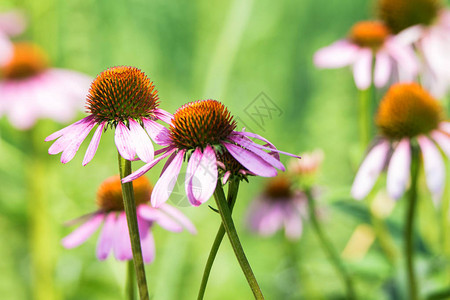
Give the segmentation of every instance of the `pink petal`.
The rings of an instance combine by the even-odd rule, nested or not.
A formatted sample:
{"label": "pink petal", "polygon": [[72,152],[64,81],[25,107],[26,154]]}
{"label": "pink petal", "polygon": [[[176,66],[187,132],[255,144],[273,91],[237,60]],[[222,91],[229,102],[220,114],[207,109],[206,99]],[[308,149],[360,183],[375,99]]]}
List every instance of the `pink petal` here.
{"label": "pink petal", "polygon": [[83,166],[87,165],[92,159],[97,151],[98,147],[101,137],[106,122],[102,122],[98,127],[95,132],[89,145],[82,163]]}
{"label": "pink petal", "polygon": [[299,215],[294,213],[294,211],[289,208],[285,208],[286,210],[286,214],[284,218],[284,224],[286,237],[287,237],[292,240],[298,239],[301,236],[303,228],[301,219]]}
{"label": "pink petal", "polygon": [[224,186],[227,182],[231,174],[231,173],[230,171],[226,171],[224,175],[223,174],[222,183]]}
{"label": "pink petal", "polygon": [[389,196],[396,200],[400,198],[404,193],[410,177],[411,151],[410,143],[407,137],[400,141],[395,150],[390,160],[388,168],[387,177],[387,189]]}
{"label": "pink petal", "polygon": [[201,157],[202,159],[203,154],[200,148],[201,147],[197,147],[194,151],[189,159],[188,164],[186,171],[185,182],[185,187],[186,195],[188,195],[189,201],[197,206],[201,204],[201,203],[195,201],[193,194],[193,189],[199,189],[198,185],[200,185],[196,179],[195,184],[196,182],[195,187],[192,179],[200,163]]}
{"label": "pink petal", "polygon": [[26,19],[24,15],[21,11],[17,10],[12,10],[5,13],[0,14],[0,32],[10,36],[15,36],[20,34],[25,30],[26,24]]}
{"label": "pink petal", "polygon": [[186,190],[188,198],[192,205],[197,206],[207,201],[213,194],[216,187],[218,175],[215,152],[213,148],[209,145],[207,145],[199,161],[198,160],[194,163],[197,165],[193,173],[190,177],[186,182]]}
{"label": "pink petal", "polygon": [[448,54],[449,47],[444,43],[442,38],[439,33],[433,31],[429,31],[428,34],[424,35],[420,44],[422,48],[424,57],[428,64],[431,70],[437,75],[448,74],[449,63]]}
{"label": "pink petal", "polygon": [[354,78],[356,85],[359,90],[364,90],[370,87],[372,75],[371,76],[372,70],[372,50],[366,48],[362,48],[357,55],[355,62],[353,66],[353,72]]}
{"label": "pink petal", "polygon": [[148,205],[141,205],[138,209],[139,216],[144,219],[151,222],[155,222],[157,223],[163,228],[169,231],[176,232],[180,232],[183,230],[182,226],[160,211],[156,208],[149,207]]}
{"label": "pink petal", "polygon": [[418,136],[418,142],[422,152],[427,185],[432,193],[437,197],[441,197],[444,190],[445,184],[445,164],[441,154],[435,144],[426,137],[424,136]]}
{"label": "pink petal", "polygon": [[355,199],[360,200],[366,197],[369,193],[373,187],[377,180],[384,166],[389,150],[389,142],[383,140],[372,148],[362,163],[357,173],[351,189],[351,194]]}
{"label": "pink petal", "polygon": [[123,211],[118,217],[115,230],[116,234],[114,238],[113,248],[116,259],[121,261],[128,260],[132,259],[132,255],[131,244],[129,235],[127,222],[125,213]]}
{"label": "pink petal", "polygon": [[6,35],[1,32],[0,33],[0,66],[4,66],[6,64],[12,59],[14,52],[12,43]]}
{"label": "pink petal", "polygon": [[391,61],[388,55],[383,51],[379,51],[376,55],[375,65],[374,76],[374,82],[375,86],[379,88],[385,86],[389,79],[391,74],[392,68],[392,66]]}
{"label": "pink petal", "polygon": [[164,203],[160,206],[160,210],[161,210],[172,217],[189,231],[190,233],[194,234],[198,233],[194,225],[181,211],[170,205],[166,203]]}
{"label": "pink petal", "polygon": [[162,203],[166,202],[172,192],[177,180],[178,175],[180,171],[183,160],[184,155],[186,150],[180,150],[177,154],[172,162],[161,176],[157,182],[152,192],[151,199],[151,203],[153,207],[159,207]]}
{"label": "pink petal", "polygon": [[121,122],[119,122],[115,131],[115,143],[119,153],[124,158],[131,161],[133,160],[136,154],[136,151],[134,145],[134,141],[132,140],[130,132],[126,125],[125,125]]}
{"label": "pink petal", "polygon": [[424,32],[424,29],[422,25],[415,25],[417,26],[412,26],[404,30],[397,34],[394,38],[397,42],[403,45],[410,45],[416,42],[420,39]]}
{"label": "pink petal", "polygon": [[160,108],[154,110],[154,113],[157,119],[161,120],[166,123],[170,124],[172,123],[173,115],[170,113],[162,109],[158,109]]}
{"label": "pink petal", "polygon": [[[260,149],[266,150],[278,153],[297,158],[301,158],[300,156],[286,152],[277,149],[273,144],[263,137],[257,134],[256,134],[249,132],[235,132],[237,131],[233,132],[233,136],[245,136],[258,139],[268,144],[264,146],[255,143],[254,146],[259,148]],[[279,159],[279,156],[274,155],[275,158]]]}
{"label": "pink petal", "polygon": [[145,129],[152,139],[154,141],[158,144],[162,146],[166,146],[171,144],[171,141],[170,134],[169,130],[162,125],[152,120],[144,118],[143,121]]}
{"label": "pink petal", "polygon": [[313,59],[316,66],[320,68],[338,68],[346,66],[352,64],[359,49],[359,47],[345,40],[341,40],[336,42],[329,46],[319,49],[315,54]]}
{"label": "pink petal", "polygon": [[449,159],[450,159],[450,136],[443,133],[437,130],[436,130],[431,133],[432,138],[437,142],[440,147]]}
{"label": "pink petal", "polygon": [[411,46],[403,45],[399,43],[394,39],[389,39],[385,44],[385,50],[397,63],[399,68],[399,72],[401,76],[400,81],[412,81],[417,74],[419,70],[419,63],[413,50]]}
{"label": "pink petal", "polygon": [[147,235],[143,238],[141,240],[141,247],[142,251],[143,259],[145,263],[150,263],[154,261],[155,255],[155,245],[153,235],[151,231],[149,231]]}
{"label": "pink petal", "polygon": [[140,177],[150,170],[152,168],[160,161],[170,155],[176,150],[172,149],[149,163],[140,168],[136,171],[124,178],[122,180],[123,183],[130,182]]}
{"label": "pink petal", "polygon": [[257,144],[247,138],[241,138],[237,136],[232,136],[231,135],[230,140],[243,147],[254,153],[260,157],[268,163],[274,167],[283,171],[285,171],[285,168],[283,164],[277,159],[271,155],[259,149]]}
{"label": "pink petal", "polygon": [[441,122],[439,125],[439,129],[445,132],[450,135],[450,122]]}
{"label": "pink petal", "polygon": [[112,212],[107,215],[97,244],[96,255],[99,260],[105,260],[108,256],[112,248],[115,234],[114,229],[115,231],[116,213]]}
{"label": "pink petal", "polygon": [[153,145],[149,137],[144,129],[133,119],[129,119],[130,133],[130,140],[134,143],[137,156],[146,163],[148,163],[152,161],[154,157],[154,150]]}
{"label": "pink petal", "polygon": [[[82,128],[82,130],[78,132],[77,136],[74,136],[72,142],[64,149],[62,154],[61,157],[61,162],[64,164],[72,160],[82,143],[95,125],[95,122],[93,122]],[[60,138],[63,139],[64,137]]]}
{"label": "pink petal", "polygon": [[227,143],[223,143],[223,144],[231,155],[248,170],[260,176],[265,177],[272,177],[277,175],[277,170],[260,157],[253,153],[240,147],[233,144]]}
{"label": "pink petal", "polygon": [[48,151],[49,154],[57,154],[61,152],[69,146],[74,140],[79,138],[80,133],[84,131],[86,127],[91,127],[95,125],[95,121],[94,121],[92,116],[89,116],[81,120],[52,134],[45,139],[45,141],[50,141],[59,138],[58,140],[53,143],[50,147]]}
{"label": "pink petal", "polygon": [[70,249],[75,247],[81,244],[87,240],[98,228],[103,221],[104,217],[104,214],[96,214],[83,224],[76,229],[62,240],[62,245],[66,248]]}

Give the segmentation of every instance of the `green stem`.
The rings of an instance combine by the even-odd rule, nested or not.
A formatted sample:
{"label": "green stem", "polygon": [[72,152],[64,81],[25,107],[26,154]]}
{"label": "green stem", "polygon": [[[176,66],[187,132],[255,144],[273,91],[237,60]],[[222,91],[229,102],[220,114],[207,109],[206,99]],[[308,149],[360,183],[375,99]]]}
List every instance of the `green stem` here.
{"label": "green stem", "polygon": [[[134,265],[137,281],[140,298],[142,300],[148,300],[149,298],[144,265],[141,248],[141,246],[136,211],[136,207],[132,182],[122,183],[122,193],[130,238]],[[131,161],[122,158],[120,154],[118,155],[119,163],[120,178],[123,178],[131,174]]]}
{"label": "green stem", "polygon": [[372,92],[372,86],[364,90],[359,91],[359,130],[360,142],[362,151],[365,151],[370,142],[371,136],[371,105],[373,93]]}
{"label": "green stem", "polygon": [[127,276],[126,287],[126,291],[128,298],[128,300],[134,300],[135,298],[135,287],[136,281],[135,283],[134,265],[133,261],[129,260],[127,264]]}
{"label": "green stem", "polygon": [[413,238],[414,230],[414,222],[416,210],[417,202],[417,182],[419,170],[419,151],[417,146],[412,146],[411,175],[411,184],[410,189],[408,195],[408,204],[405,222],[404,240],[405,244],[406,270],[409,289],[409,299],[414,300],[418,300],[418,295],[417,282],[414,269],[414,236]]}
{"label": "green stem", "polygon": [[308,200],[308,207],[310,220],[316,233],[325,252],[326,252],[341,278],[344,283],[346,287],[346,292],[348,300],[356,299],[356,295],[354,289],[352,280],[339,256],[339,255],[329,240],[325,235],[319,222],[316,215],[315,203],[314,199],[310,190],[307,190],[306,193]]}
{"label": "green stem", "polygon": [[[202,300],[204,296],[206,289],[207,284],[212,267],[218,251],[220,247],[222,241],[225,234],[225,229],[223,224],[221,223],[212,246],[210,252],[209,256],[206,263],[199,292],[197,299]],[[227,200],[230,211],[231,214],[237,197],[239,186],[240,180],[234,180],[229,182],[228,193]]]}
{"label": "green stem", "polygon": [[255,299],[259,300],[264,298],[259,286],[248,261],[246,257],[238,236],[234,223],[231,216],[231,212],[225,197],[221,182],[218,180],[214,195],[218,207],[219,213],[221,216],[223,225],[228,236],[231,244],[239,263],[251,289],[254,295]]}

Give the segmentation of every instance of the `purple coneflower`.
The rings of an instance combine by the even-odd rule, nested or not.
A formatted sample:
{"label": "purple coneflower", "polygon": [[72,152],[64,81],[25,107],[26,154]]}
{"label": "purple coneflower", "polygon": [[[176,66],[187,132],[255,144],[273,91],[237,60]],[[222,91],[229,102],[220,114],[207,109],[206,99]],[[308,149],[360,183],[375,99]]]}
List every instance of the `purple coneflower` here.
{"label": "purple coneflower", "polygon": [[23,130],[28,129],[33,126],[38,119],[43,118],[49,118],[61,122],[67,122],[72,119],[81,108],[85,90],[88,88],[91,78],[83,74],[73,71],[61,69],[50,68],[44,52],[34,44],[23,42],[13,44],[13,55],[9,61],[0,68],[1,77],[0,82],[0,114],[6,114],[13,125],[18,128]]}
{"label": "purple coneflower", "polygon": [[[123,182],[129,182],[144,174],[165,157],[169,157],[164,167],[162,175],[156,184],[151,199],[152,205],[156,207],[167,201],[172,191],[184,160],[188,161],[185,182],[186,194],[191,204],[197,206],[208,200],[214,192],[219,174],[218,165],[224,167],[226,162],[220,162],[219,158],[228,155],[236,160],[244,169],[245,174],[257,175],[265,177],[272,177],[277,175],[277,169],[286,170],[279,159],[279,153],[295,156],[278,150],[266,139],[256,134],[243,131],[235,131],[236,123],[227,108],[221,103],[215,100],[202,100],[193,102],[184,105],[175,112],[170,128],[160,135],[165,138],[161,145],[166,147],[161,151],[162,155],[124,179]],[[254,138],[263,141],[266,145],[260,145],[254,142],[249,138]]]}
{"label": "purple coneflower", "polygon": [[98,125],[86,153],[82,164],[86,165],[93,158],[98,147],[102,132],[109,127],[115,128],[115,143],[121,156],[127,160],[134,160],[136,155],[144,162],[151,162],[154,157],[154,148],[149,136],[155,142],[160,144],[161,134],[164,127],[156,122],[156,120],[170,122],[172,115],[159,108],[157,92],[153,84],[142,71],[134,67],[119,66],[110,68],[100,73],[92,83],[87,98],[87,110],[90,115],[79,121],[48,136],[45,140],[49,141],[57,139],[49,149],[49,154],[57,154],[62,152],[61,163],[67,163],[72,159],[78,150],[81,144],[93,128]]}
{"label": "purple coneflower", "polygon": [[394,199],[399,199],[403,194],[409,182],[410,172],[412,145],[418,144],[422,154],[427,184],[434,197],[439,198],[442,194],[445,184],[445,165],[439,148],[444,152],[446,156],[450,158],[450,122],[443,120],[443,111],[439,102],[432,97],[429,93],[416,83],[396,84],[391,87],[381,102],[376,119],[381,135],[369,152],[361,165],[353,184],[351,193],[355,199],[362,199],[370,192],[383,168],[387,165],[387,192]]}
{"label": "purple coneflower", "polygon": [[250,206],[247,220],[249,228],[253,231],[263,236],[271,236],[276,232],[284,228],[286,237],[292,240],[298,239],[301,235],[303,227],[301,218],[307,216],[307,198],[305,194],[299,190],[295,190],[290,179],[284,175],[278,175],[267,182],[263,193],[257,197]]}
{"label": "purple coneflower", "polygon": [[[321,49],[316,52],[314,56],[314,61],[315,65],[321,68],[338,68],[346,66],[352,66],[354,78],[357,87],[361,90],[366,90],[371,85],[373,72],[373,81],[376,87],[381,87],[385,86],[393,75],[409,81],[415,77],[418,71],[418,65],[413,51],[410,46],[406,46],[398,42],[396,37],[391,35],[390,31],[383,23],[376,21],[363,21],[357,23],[353,26],[347,39],[340,40],[327,47]],[[375,57],[374,70],[372,73],[372,62]]]}
{"label": "purple coneflower", "polygon": [[15,36],[21,34],[24,30],[26,26],[26,22],[23,14],[17,11],[9,11],[0,14],[0,66],[1,66],[8,62],[12,57],[14,52],[13,45],[10,40],[9,37]]}
{"label": "purple coneflower", "polygon": [[423,83],[433,95],[440,97],[444,96],[450,85],[450,57],[448,54],[450,50],[450,10],[444,8],[443,3],[439,0],[379,0],[379,12],[380,16],[394,33],[398,34],[398,40],[407,45],[413,45],[420,52],[420,56],[424,61]]}
{"label": "purple coneflower", "polygon": [[[99,210],[89,216],[88,220],[74,231],[62,240],[63,246],[67,248],[73,248],[83,243],[99,228],[102,223],[104,224],[98,241],[96,254],[98,259],[102,260],[106,259],[112,250],[117,260],[130,260],[133,258],[128,230],[126,215],[124,211],[121,184],[119,176],[114,176],[105,180],[100,186],[97,195],[97,203]],[[143,258],[146,263],[152,262],[155,255],[155,251],[153,235],[151,231],[152,225],[157,224],[168,231],[177,232],[181,232],[185,227],[191,234],[196,234],[196,230],[194,226],[187,217],[182,214],[179,210],[167,204],[163,204],[160,208],[155,208],[148,205],[152,189],[151,185],[145,177],[141,177],[133,183],[137,208],[136,208]]]}

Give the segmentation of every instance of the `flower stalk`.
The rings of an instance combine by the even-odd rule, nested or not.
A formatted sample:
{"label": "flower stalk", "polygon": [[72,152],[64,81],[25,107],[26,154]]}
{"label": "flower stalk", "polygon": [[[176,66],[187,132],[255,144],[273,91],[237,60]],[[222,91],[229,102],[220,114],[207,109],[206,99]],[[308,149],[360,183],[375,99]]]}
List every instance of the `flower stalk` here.
{"label": "flower stalk", "polygon": [[126,289],[127,299],[130,300],[135,300],[135,285],[136,283],[134,271],[134,262],[131,260],[130,259],[127,263],[127,274]]}
{"label": "flower stalk", "polygon": [[417,201],[417,182],[420,164],[419,157],[420,152],[417,146],[412,145],[411,176],[411,184],[408,196],[408,203],[405,222],[404,241],[405,243],[404,248],[406,260],[406,268],[407,278],[409,290],[409,299],[414,300],[418,300],[418,292],[417,281],[414,269],[414,221],[416,213]]}
{"label": "flower stalk", "polygon": [[[218,251],[220,247],[222,241],[225,234],[225,229],[223,224],[221,223],[212,246],[205,267],[197,299],[202,300],[204,296],[206,289],[207,284],[212,267]],[[237,197],[239,186],[240,180],[233,180],[229,182],[227,200],[229,208],[231,214]]]}
{"label": "flower stalk", "polygon": [[372,104],[373,88],[374,90],[373,83],[369,88],[359,91],[359,135],[361,148],[364,152],[370,142],[371,138],[371,126]]}
{"label": "flower stalk", "polygon": [[231,216],[231,211],[229,205],[226,200],[225,197],[221,182],[218,180],[214,193],[214,197],[226,232],[228,236],[233,249],[244,274],[256,300],[265,299],[261,291],[255,276],[246,257],[238,236],[234,223]]}
{"label": "flower stalk", "polygon": [[353,286],[353,282],[340,257],[336,250],[333,246],[329,239],[325,235],[319,222],[316,215],[315,202],[310,189],[305,191],[308,199],[308,207],[310,220],[324,250],[329,257],[333,265],[340,276],[345,285],[346,289],[346,299],[352,300],[357,299]]}
{"label": "flower stalk", "polygon": [[[140,298],[142,300],[149,300],[149,296],[142,253],[137,219],[136,210],[136,206],[132,182],[128,182],[126,183],[122,183],[122,193],[127,221],[133,257],[134,266]],[[119,161],[119,170],[121,179],[131,174],[131,161],[124,159],[119,153],[118,157]]]}

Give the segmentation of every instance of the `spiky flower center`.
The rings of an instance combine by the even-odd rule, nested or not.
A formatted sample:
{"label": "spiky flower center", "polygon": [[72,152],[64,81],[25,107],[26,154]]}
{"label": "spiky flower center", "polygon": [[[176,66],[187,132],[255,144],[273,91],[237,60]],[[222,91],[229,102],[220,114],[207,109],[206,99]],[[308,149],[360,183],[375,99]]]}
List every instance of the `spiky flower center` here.
{"label": "spiky flower center", "polygon": [[2,68],[1,72],[3,77],[8,79],[19,80],[34,76],[40,73],[46,69],[48,65],[47,59],[43,51],[37,46],[30,43],[23,42],[19,43],[15,43],[13,46],[13,56],[11,60]]}
{"label": "spiky flower center", "polygon": [[184,105],[175,112],[173,121],[170,129],[172,142],[180,149],[193,149],[199,147],[203,148],[207,145],[218,145],[228,137],[236,127],[236,123],[227,108],[221,103],[215,100],[198,100]]}
{"label": "spiky flower center", "polygon": [[434,21],[438,14],[438,12],[441,7],[441,0],[379,0],[378,7],[378,12],[380,17],[387,25],[393,33],[397,33],[411,26],[420,24],[425,25],[429,25]]}
{"label": "spiky flower center", "polygon": [[[123,211],[124,209],[122,194],[122,190],[120,178],[117,174],[117,176],[113,176],[105,180],[100,186],[97,193],[97,204],[100,209],[104,211]],[[151,192],[152,188],[148,180],[143,175],[137,179],[133,181],[133,188],[135,196],[136,205],[143,204],[149,202]]]}
{"label": "spiky flower center", "polygon": [[419,85],[415,83],[403,84],[394,84],[388,91],[380,103],[379,110],[376,118],[376,122],[382,133],[388,138],[397,140],[406,137],[410,138],[422,134],[426,134],[437,128],[442,118],[443,111],[438,101]]}
{"label": "spiky flower center", "polygon": [[265,193],[269,199],[277,200],[284,199],[289,199],[293,194],[292,187],[292,183],[287,176],[283,175],[279,175],[275,177],[270,179],[267,184],[265,188]]}
{"label": "spiky flower center", "polygon": [[154,109],[158,107],[158,100],[157,91],[154,85],[145,74],[138,68],[126,66],[116,66],[108,69],[99,74],[92,83],[87,98],[87,107],[88,112],[95,116],[96,120],[100,122],[106,121],[115,125],[120,121],[127,123],[130,118],[137,120],[144,118],[152,118]]}
{"label": "spiky flower center", "polygon": [[388,28],[381,22],[377,21],[362,21],[355,24],[351,29],[349,36],[350,40],[356,44],[362,47],[368,47],[373,49],[377,49],[381,47],[390,33]]}

